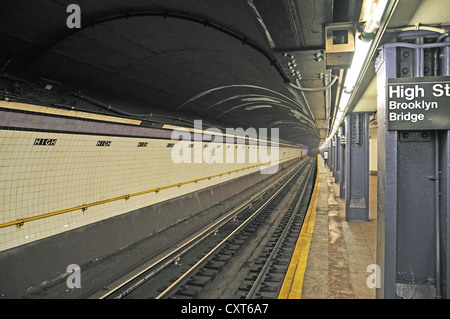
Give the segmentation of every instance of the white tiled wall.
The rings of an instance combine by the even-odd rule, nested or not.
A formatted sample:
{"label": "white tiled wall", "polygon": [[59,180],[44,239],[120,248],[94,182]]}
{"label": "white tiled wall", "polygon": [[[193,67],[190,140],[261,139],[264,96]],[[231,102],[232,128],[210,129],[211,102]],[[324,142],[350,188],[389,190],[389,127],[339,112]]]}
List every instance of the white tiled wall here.
{"label": "white tiled wall", "polygon": [[[255,165],[255,163],[234,163],[212,164],[203,163],[175,164],[171,157],[172,148],[165,147],[170,141],[166,140],[38,132],[30,131],[0,130],[0,224],[62,210],[116,197],[213,175]],[[24,223],[23,227],[11,226],[0,228],[0,251],[14,247],[131,211],[231,179],[258,171],[258,167],[214,178],[153,193],[132,197],[128,200],[119,200],[88,208],[84,213],[80,210]],[[282,148],[279,153],[281,161],[300,154],[300,149]],[[56,144],[52,146],[42,145],[33,145],[36,138],[57,139]],[[111,141],[110,146],[95,146],[100,141]],[[147,147],[137,147],[138,142],[148,142]]]}

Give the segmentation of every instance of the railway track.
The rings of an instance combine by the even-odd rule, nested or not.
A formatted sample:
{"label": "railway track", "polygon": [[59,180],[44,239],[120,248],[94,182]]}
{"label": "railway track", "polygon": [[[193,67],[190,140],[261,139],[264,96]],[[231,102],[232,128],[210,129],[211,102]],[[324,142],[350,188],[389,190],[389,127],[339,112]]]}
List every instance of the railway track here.
{"label": "railway track", "polygon": [[244,282],[241,285],[235,297],[248,299],[271,298],[277,298],[286,273],[304,220],[312,190],[312,185],[313,172],[311,169],[304,177],[304,183],[305,187],[301,188],[299,195],[289,206],[280,223],[270,237],[253,268],[249,270]]}
{"label": "railway track", "polygon": [[98,298],[105,299],[140,298],[165,299],[209,298],[276,298],[288,266],[304,217],[311,193],[315,164],[304,162],[292,169],[290,173],[226,214],[222,218],[199,233],[194,235],[178,247],[136,274],[111,288]]}

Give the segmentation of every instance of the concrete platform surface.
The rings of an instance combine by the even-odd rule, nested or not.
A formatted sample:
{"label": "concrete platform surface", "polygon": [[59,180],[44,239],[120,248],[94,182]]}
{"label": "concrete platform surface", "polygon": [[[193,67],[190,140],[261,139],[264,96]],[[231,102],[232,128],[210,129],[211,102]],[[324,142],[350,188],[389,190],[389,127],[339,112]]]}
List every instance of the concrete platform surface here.
{"label": "concrete platform surface", "polygon": [[374,271],[367,267],[376,263],[376,248],[377,226],[376,216],[377,180],[376,175],[370,175],[369,221],[347,221],[345,217],[345,198],[339,198],[339,184],[334,182],[334,178],[328,167],[324,166],[324,160],[319,155],[319,173],[320,177],[319,190],[314,228],[304,276],[301,299],[374,299],[376,294],[375,288],[369,288],[367,282],[372,283],[372,277],[368,278]]}

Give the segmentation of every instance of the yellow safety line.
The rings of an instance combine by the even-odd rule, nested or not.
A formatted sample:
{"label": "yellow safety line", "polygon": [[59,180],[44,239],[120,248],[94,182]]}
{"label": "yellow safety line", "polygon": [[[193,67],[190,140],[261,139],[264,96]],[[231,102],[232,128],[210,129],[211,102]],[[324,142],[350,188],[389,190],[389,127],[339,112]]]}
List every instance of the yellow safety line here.
{"label": "yellow safety line", "polygon": [[303,225],[292,256],[291,261],[286,274],[279,294],[277,299],[300,299],[302,291],[304,275],[306,268],[308,255],[313,232],[315,223],[316,211],[320,185],[320,171],[319,162],[317,159],[317,175],[315,184],[309,207],[308,208]]}
{"label": "yellow safety line", "polygon": [[[210,180],[211,178],[218,177],[240,171],[253,168],[264,165],[266,165],[269,163],[262,163],[264,164],[259,164],[218,174],[205,177],[197,179],[165,186],[155,188],[148,190],[124,195],[104,200],[78,206],[66,209],[53,212],[31,217],[20,219],[6,223],[0,224],[0,228],[16,225],[19,228],[23,226],[25,222],[27,222],[35,220],[53,216],[78,210],[82,210],[84,212],[90,207],[108,203],[114,201],[123,199],[127,200],[133,197],[150,193],[154,192],[157,193],[162,190],[175,187],[180,187],[185,184],[196,183],[203,180]],[[282,160],[286,160],[302,156],[300,155],[296,155],[281,159]]]}

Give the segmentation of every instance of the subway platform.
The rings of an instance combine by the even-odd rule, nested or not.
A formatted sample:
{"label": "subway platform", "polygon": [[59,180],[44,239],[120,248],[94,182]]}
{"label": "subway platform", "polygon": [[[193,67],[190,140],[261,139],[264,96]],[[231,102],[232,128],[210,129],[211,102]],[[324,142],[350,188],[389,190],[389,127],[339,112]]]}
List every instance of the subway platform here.
{"label": "subway platform", "polygon": [[[369,180],[370,194],[369,221],[347,221],[345,217],[345,198],[339,198],[339,184],[335,182],[332,172],[325,165],[322,157],[318,155],[318,176],[311,201],[297,245],[297,249],[293,256],[279,299],[376,299],[376,289],[368,287],[367,282],[374,269],[367,271],[368,265],[376,264],[377,212],[377,176],[371,174]],[[371,277],[369,283],[373,282]]]}

